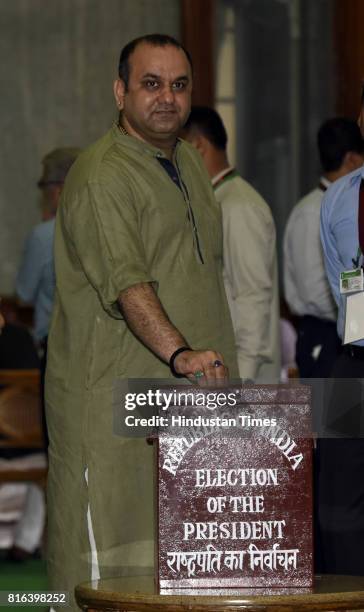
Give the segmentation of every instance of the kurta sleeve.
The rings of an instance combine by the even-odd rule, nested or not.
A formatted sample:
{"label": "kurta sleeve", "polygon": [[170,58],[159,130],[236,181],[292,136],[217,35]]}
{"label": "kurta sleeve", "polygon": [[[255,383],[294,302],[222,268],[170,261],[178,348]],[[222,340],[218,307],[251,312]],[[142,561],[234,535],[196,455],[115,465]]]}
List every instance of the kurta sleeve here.
{"label": "kurta sleeve", "polygon": [[80,263],[89,282],[97,293],[104,309],[113,317],[122,318],[118,305],[118,297],[122,291],[136,284],[148,282],[156,284],[156,280],[152,278],[149,272],[140,231],[140,219],[130,191],[126,186],[123,194],[102,183],[91,182],[87,184],[71,203],[65,207],[64,221],[66,229]]}

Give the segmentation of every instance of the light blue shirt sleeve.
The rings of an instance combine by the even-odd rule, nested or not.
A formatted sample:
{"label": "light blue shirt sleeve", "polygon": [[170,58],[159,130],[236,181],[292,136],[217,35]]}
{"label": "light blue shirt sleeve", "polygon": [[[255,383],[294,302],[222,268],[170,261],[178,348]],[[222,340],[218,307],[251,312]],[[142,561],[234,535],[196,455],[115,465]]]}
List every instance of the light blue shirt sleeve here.
{"label": "light blue shirt sleeve", "polygon": [[[326,271],[333,295],[338,306],[338,323],[337,327],[339,336],[343,337],[345,310],[345,297],[340,294],[339,276],[342,271],[354,269],[353,259],[356,258],[359,244],[358,231],[358,208],[360,183],[363,177],[364,170],[361,168],[333,183],[324,196],[321,207],[320,224],[320,232]],[[354,344],[364,345],[364,339]],[[359,265],[363,265],[361,260]]]}
{"label": "light blue shirt sleeve", "polygon": [[21,264],[16,283],[16,291],[19,297],[25,302],[34,305],[35,314],[34,319],[34,333],[37,340],[41,340],[47,336],[54,298],[55,282],[53,250],[54,232],[54,218],[36,226],[30,234],[26,242]]}
{"label": "light blue shirt sleeve", "polygon": [[30,304],[34,304],[42,275],[42,271],[44,264],[44,246],[35,228],[27,238],[23,254],[20,268],[18,274],[16,284],[16,291],[21,300]]}

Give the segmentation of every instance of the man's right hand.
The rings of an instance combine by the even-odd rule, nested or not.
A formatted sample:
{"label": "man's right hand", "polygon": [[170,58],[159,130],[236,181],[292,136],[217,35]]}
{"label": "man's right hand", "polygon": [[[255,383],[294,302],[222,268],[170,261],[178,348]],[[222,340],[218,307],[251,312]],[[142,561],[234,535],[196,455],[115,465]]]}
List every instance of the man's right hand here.
{"label": "man's right hand", "polygon": [[191,350],[186,350],[177,355],[174,361],[174,368],[178,374],[185,376],[194,382],[202,386],[215,383],[220,384],[227,381],[228,377],[228,369],[224,364],[223,358],[221,354],[212,350],[199,351]]}
{"label": "man's right hand", "polygon": [[[170,358],[178,348],[187,346],[186,340],[168,318],[159,299],[150,283],[141,283],[124,290],[119,296],[119,302],[122,312],[129,327],[136,336],[161,359],[166,363],[170,363]],[[212,350],[185,350],[176,356],[173,363],[175,372],[202,386],[209,384],[224,384],[228,377],[228,370],[220,353]]]}

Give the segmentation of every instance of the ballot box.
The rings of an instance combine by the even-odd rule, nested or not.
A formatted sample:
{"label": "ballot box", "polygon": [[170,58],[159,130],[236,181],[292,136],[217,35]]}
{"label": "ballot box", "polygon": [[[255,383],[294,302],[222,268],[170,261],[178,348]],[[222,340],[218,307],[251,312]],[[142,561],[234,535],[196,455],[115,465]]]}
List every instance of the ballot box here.
{"label": "ballot box", "polygon": [[294,386],[282,385],[246,385],[224,389],[181,388],[177,393],[186,394],[183,402],[176,395],[165,416],[164,427],[155,438],[157,499],[156,579],[160,589],[258,587],[309,587],[313,584],[312,501],[312,452],[310,388],[299,384]]}

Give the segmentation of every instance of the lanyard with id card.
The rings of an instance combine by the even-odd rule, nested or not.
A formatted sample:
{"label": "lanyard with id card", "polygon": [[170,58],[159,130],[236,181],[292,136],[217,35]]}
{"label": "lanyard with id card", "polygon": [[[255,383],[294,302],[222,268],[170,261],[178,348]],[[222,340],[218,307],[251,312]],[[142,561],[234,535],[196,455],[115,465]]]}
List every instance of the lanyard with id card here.
{"label": "lanyard with id card", "polygon": [[340,272],[340,293],[346,296],[346,303],[344,323],[344,327],[343,344],[351,343],[360,340],[364,339],[364,295],[363,268],[359,265],[362,254],[364,254],[364,181],[362,178],[359,191],[358,216],[358,222],[359,246],[356,259],[353,259],[354,269],[346,271]]}

